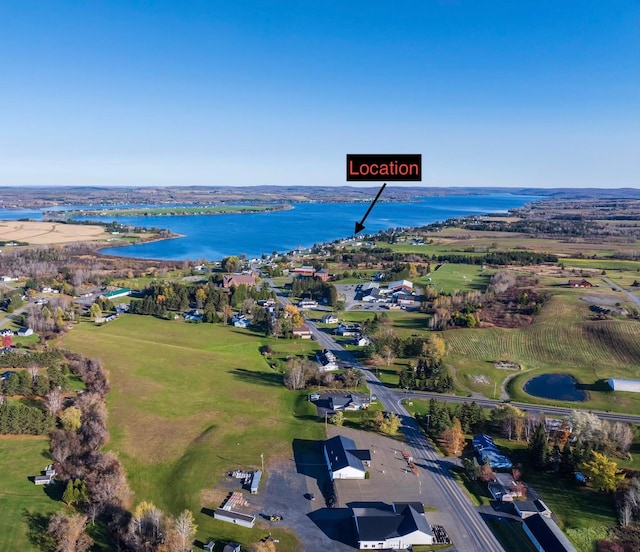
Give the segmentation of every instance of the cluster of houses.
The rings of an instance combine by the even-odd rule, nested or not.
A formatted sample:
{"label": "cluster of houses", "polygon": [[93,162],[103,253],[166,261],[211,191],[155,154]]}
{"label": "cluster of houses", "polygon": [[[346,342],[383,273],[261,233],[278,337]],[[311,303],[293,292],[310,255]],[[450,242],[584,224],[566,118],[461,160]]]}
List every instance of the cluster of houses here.
{"label": "cluster of houses", "polygon": [[26,337],[30,336],[34,334],[34,329],[27,327],[23,327],[15,332],[9,329],[4,329],[0,330],[0,337],[10,337],[15,336],[22,337]]}
{"label": "cluster of houses", "polygon": [[[493,498],[500,502],[511,503],[515,513],[522,521],[523,530],[537,550],[544,552],[576,552],[576,550],[555,522],[552,512],[532,489],[528,489],[528,494],[536,496],[534,500],[524,500],[525,487],[515,480],[510,472],[494,472],[494,481],[488,482],[488,489]],[[475,435],[472,441],[475,452],[481,462],[490,464],[492,468],[510,470],[512,466],[511,461],[501,453],[491,438],[485,434]],[[551,419],[547,430],[567,425],[563,420]]]}
{"label": "cluster of houses", "polygon": [[351,324],[341,323],[335,330],[335,334],[342,337],[353,337],[352,344],[363,347],[368,345],[372,342],[368,337],[362,334],[361,328],[360,324],[355,323]]}
{"label": "cluster of houses", "polygon": [[406,280],[391,282],[386,288],[380,288],[379,282],[374,281],[361,285],[356,286],[356,299],[366,303],[382,303],[388,305],[394,305],[401,307],[413,306],[419,299],[414,290],[413,282]]}

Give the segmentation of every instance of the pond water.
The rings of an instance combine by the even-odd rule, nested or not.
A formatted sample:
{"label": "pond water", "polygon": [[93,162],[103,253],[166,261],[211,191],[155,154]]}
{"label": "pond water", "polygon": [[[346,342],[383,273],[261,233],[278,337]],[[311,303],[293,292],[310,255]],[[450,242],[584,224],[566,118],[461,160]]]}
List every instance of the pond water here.
{"label": "pond water", "polygon": [[586,391],[577,388],[577,380],[571,376],[566,374],[545,374],[529,379],[524,386],[524,391],[532,396],[563,401],[576,401],[578,402],[587,400],[588,396]]}

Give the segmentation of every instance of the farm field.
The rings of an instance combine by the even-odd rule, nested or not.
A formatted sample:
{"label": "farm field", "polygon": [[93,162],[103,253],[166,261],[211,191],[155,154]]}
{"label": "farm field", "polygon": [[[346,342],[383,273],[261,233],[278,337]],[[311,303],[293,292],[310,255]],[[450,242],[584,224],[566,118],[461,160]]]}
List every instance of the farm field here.
{"label": "farm field", "polygon": [[29,518],[35,521],[60,509],[64,503],[50,499],[44,487],[35,485],[28,478],[39,474],[50,461],[45,455],[49,448],[48,437],[30,436],[0,436],[0,457],[2,461],[2,476],[0,480],[0,542],[2,550],[36,551],[41,549],[29,540],[30,526]]}
{"label": "farm field", "polygon": [[[319,439],[324,437],[323,425],[313,419],[315,413],[303,394],[289,392],[283,387],[280,375],[269,367],[259,351],[262,345],[271,344],[277,358],[292,354],[308,354],[314,345],[308,342],[268,339],[244,330],[216,325],[163,321],[149,317],[128,315],[101,328],[88,323],[81,324],[61,339],[60,345],[88,356],[101,358],[109,372],[111,390],[107,397],[111,440],[107,447],[118,452],[134,494],[133,502],[148,500],[175,516],[186,507],[193,512],[199,527],[197,538],[205,543],[209,538],[234,539],[248,544],[264,536],[265,528],[246,529],[216,520],[200,512],[202,508],[217,508],[227,491],[216,489],[216,485],[230,469],[260,468],[262,452],[267,466],[270,459],[291,454],[292,438]],[[293,550],[295,537],[281,530],[273,530],[273,536],[282,540],[278,550]]]}
{"label": "farm field", "polygon": [[55,244],[85,241],[103,241],[111,236],[101,226],[95,225],[64,224],[52,222],[20,221],[0,221],[0,241],[11,242],[11,241],[24,242],[33,245]]}
{"label": "farm field", "polygon": [[[604,380],[613,377],[640,378],[640,322],[628,319],[591,320],[589,306],[579,299],[580,295],[568,292],[554,295],[531,326],[517,329],[492,328],[448,330],[442,333],[448,347],[447,362],[454,366],[458,382],[461,386],[493,398],[493,392],[508,375],[513,377],[509,384],[509,394],[513,400],[544,402],[544,399],[534,399],[522,390],[524,383],[531,377],[544,372],[559,372],[571,374],[589,391],[589,400],[579,404],[584,407],[636,413],[640,413],[640,398],[629,393],[613,393],[602,391]],[[495,369],[495,360],[509,360],[519,363],[526,372],[517,372]],[[569,406],[576,403],[565,403]]]}

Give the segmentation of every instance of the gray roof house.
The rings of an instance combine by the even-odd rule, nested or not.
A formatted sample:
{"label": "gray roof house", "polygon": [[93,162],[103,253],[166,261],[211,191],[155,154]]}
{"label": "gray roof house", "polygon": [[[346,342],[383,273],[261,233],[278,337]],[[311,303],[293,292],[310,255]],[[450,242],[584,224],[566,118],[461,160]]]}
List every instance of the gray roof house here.
{"label": "gray roof house", "polygon": [[358,544],[358,549],[406,549],[414,545],[432,545],[435,539],[433,531],[425,516],[422,504],[418,503],[393,503],[391,507],[385,508],[375,507],[353,508],[353,515],[356,528]]}
{"label": "gray roof house", "polygon": [[324,441],[324,454],[331,479],[365,479],[366,469],[361,457],[363,452],[369,452],[357,449],[354,441],[343,436],[337,436]]}

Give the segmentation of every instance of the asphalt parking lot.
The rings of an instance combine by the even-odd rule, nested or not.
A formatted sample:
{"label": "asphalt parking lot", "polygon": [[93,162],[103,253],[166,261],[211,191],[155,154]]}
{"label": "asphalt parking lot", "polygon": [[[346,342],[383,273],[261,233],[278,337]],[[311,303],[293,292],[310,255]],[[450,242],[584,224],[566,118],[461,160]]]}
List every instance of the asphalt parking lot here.
{"label": "asphalt parking lot", "polygon": [[[456,531],[453,521],[447,513],[447,504],[438,503],[439,498],[430,491],[433,482],[430,470],[423,464],[417,476],[410,470],[402,454],[403,442],[369,432],[365,432],[342,427],[328,426],[328,438],[341,434],[354,440],[357,447],[371,449],[370,480],[336,480],[337,502],[334,508],[327,507],[329,477],[322,449],[322,442],[300,439],[293,440],[293,455],[276,459],[268,465],[266,477],[257,495],[244,494],[250,506],[246,509],[258,517],[257,525],[265,528],[265,534],[275,527],[286,527],[295,532],[301,543],[301,550],[308,552],[352,552],[357,549],[356,536],[350,508],[361,503],[385,503],[409,501],[420,502],[427,507],[426,517],[430,523],[444,526],[455,544]],[[272,522],[268,519],[273,515],[282,516],[282,521]],[[419,466],[425,459],[413,459]],[[311,494],[315,495],[315,500],[310,499]]]}

